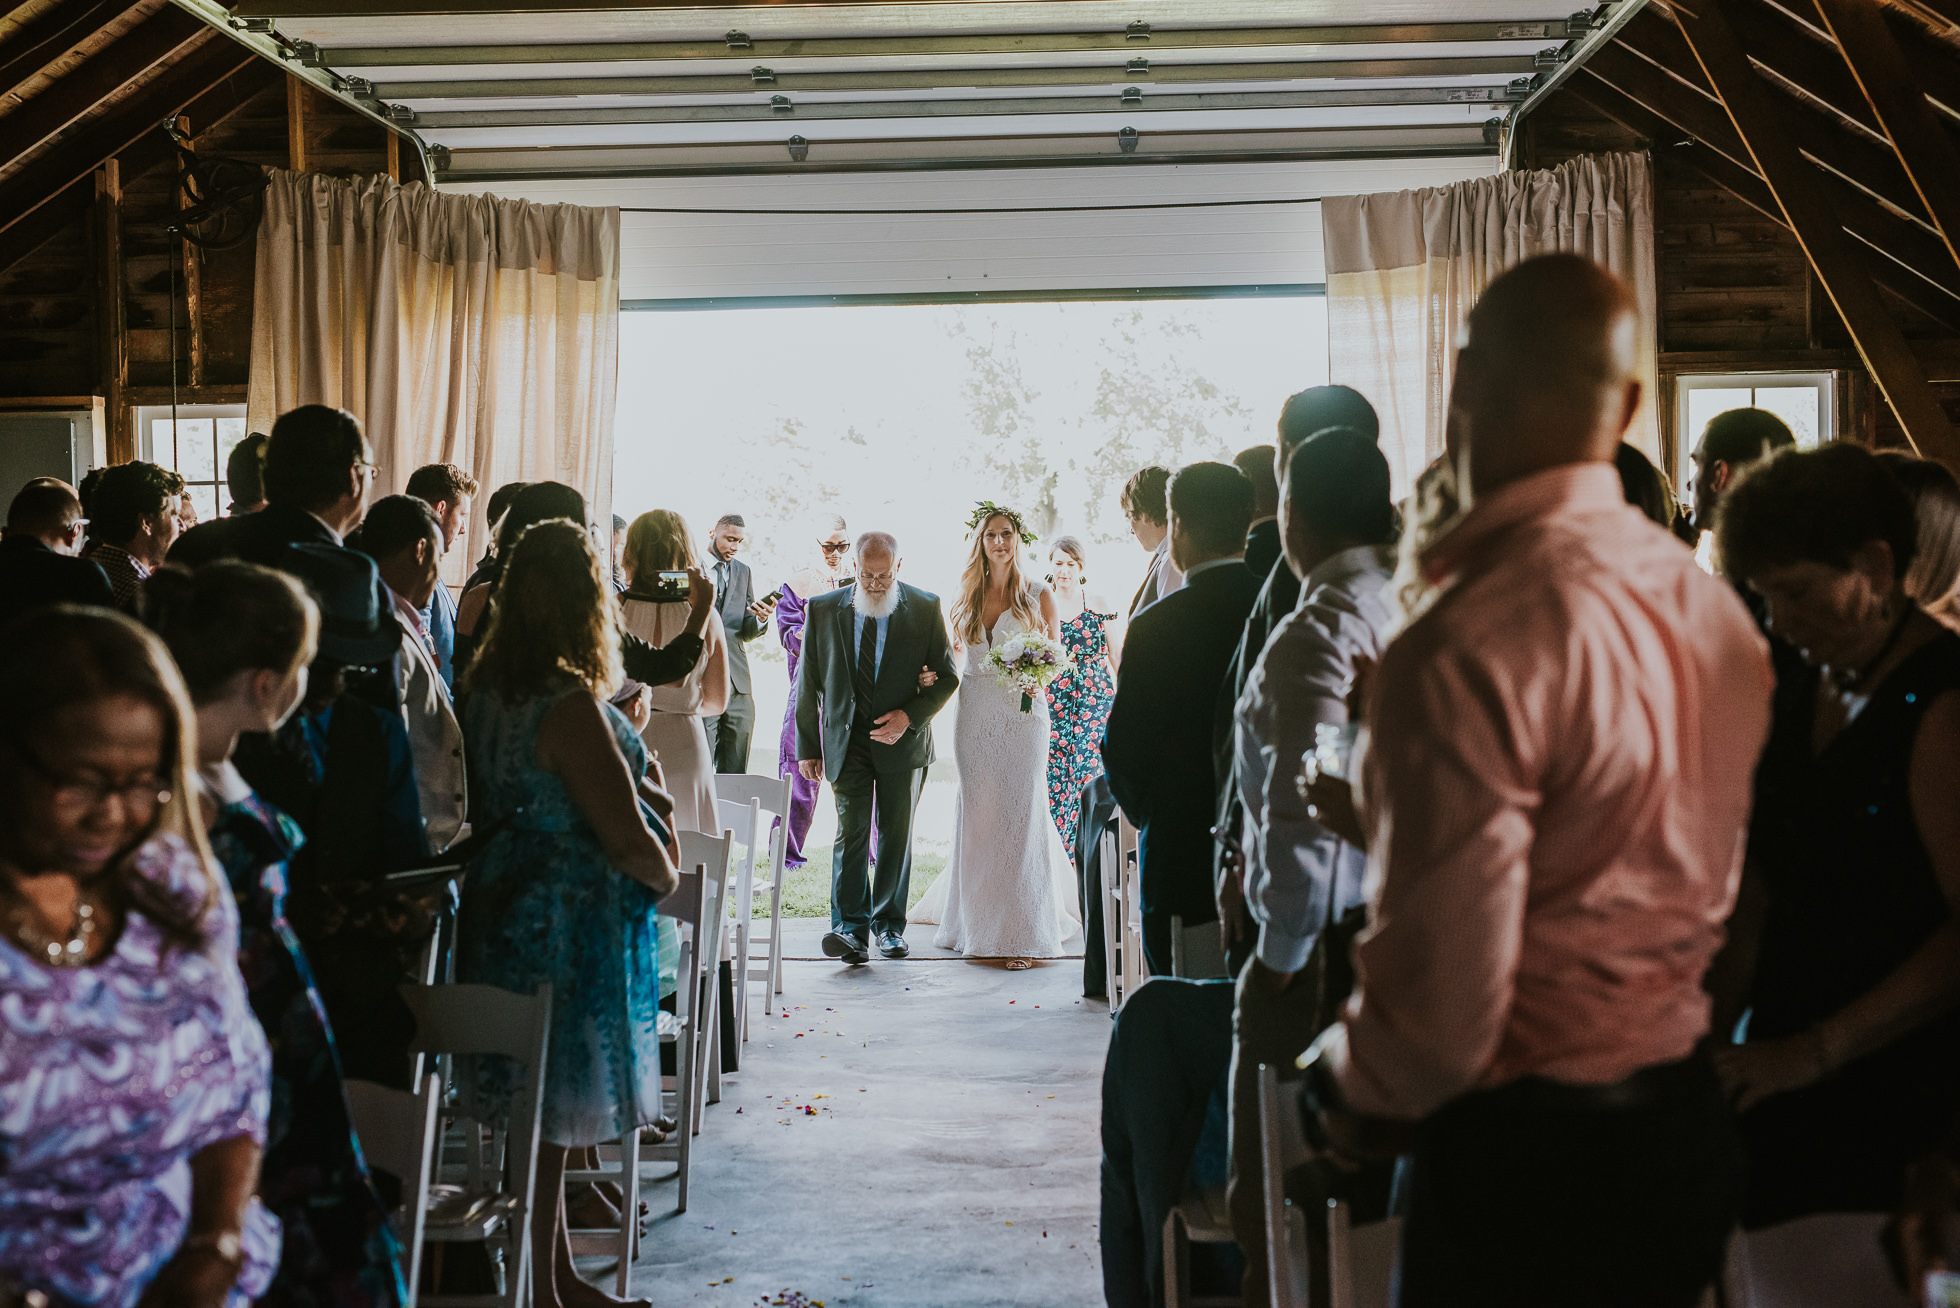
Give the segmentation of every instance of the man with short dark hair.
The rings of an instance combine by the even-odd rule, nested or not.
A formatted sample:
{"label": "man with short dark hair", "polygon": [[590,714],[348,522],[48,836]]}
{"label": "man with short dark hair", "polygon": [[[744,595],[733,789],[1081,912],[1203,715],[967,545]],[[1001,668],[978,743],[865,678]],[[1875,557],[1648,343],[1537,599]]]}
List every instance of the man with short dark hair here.
{"label": "man with short dark hair", "polygon": [[1232,461],[1253,487],[1254,495],[1253,521],[1248,529],[1244,559],[1246,565],[1259,579],[1267,576],[1283,552],[1279,526],[1279,486],[1276,447],[1269,444],[1249,447],[1234,455]]}
{"label": "man with short dark hair", "polygon": [[265,508],[249,515],[215,520],[186,533],[173,552],[175,561],[193,565],[218,557],[236,557],[276,567],[273,556],[289,545],[305,543],[339,546],[362,519],[377,470],[358,419],[350,412],[321,405],[306,405],[287,412],[276,421],[266,447],[264,471]]}
{"label": "man with short dark hair", "polygon": [[1188,464],[1170,480],[1167,501],[1167,537],[1172,561],[1185,578],[1182,587],[1138,612],[1130,625],[1101,753],[1115,800],[1139,831],[1145,955],[1154,974],[1172,971],[1172,916],[1191,926],[1216,919],[1211,882],[1215,783],[1211,725],[1215,700],[1258,586],[1242,559],[1254,491],[1244,475],[1227,463]]}
{"label": "man with short dark hair", "polygon": [[245,516],[259,511],[265,504],[264,479],[264,461],[267,438],[263,433],[252,432],[232,449],[226,461],[226,484],[230,499],[225,510],[225,516]]}
{"label": "man with short dark hair", "polygon": [[0,627],[30,609],[57,603],[114,608],[116,596],[100,566],[79,557],[86,525],[75,489],[57,478],[45,477],[29,481],[14,497],[7,514],[4,538],[0,538]]}
{"label": "man with short dark hair", "polygon": [[716,586],[716,609],[726,629],[730,687],[727,706],[721,714],[702,720],[711,742],[715,769],[719,773],[746,773],[756,714],[746,645],[765,633],[774,606],[755,597],[751,570],[736,557],[746,539],[746,524],[741,514],[722,514],[708,537],[709,572]]}
{"label": "man with short dark hair", "polygon": [[[443,556],[447,555],[457,541],[467,534],[473,502],[479,488],[476,480],[454,464],[442,463],[419,467],[409,478],[405,494],[423,500],[435,515],[441,530]],[[456,601],[449,588],[438,582],[421,614],[428,641],[435,654],[444,687],[453,687]]]}
{"label": "man with short dark hair", "polygon": [[1528,259],[1495,279],[1472,310],[1456,363],[1450,408],[1471,506],[1420,558],[1439,596],[1390,643],[1372,683],[1360,794],[1369,853],[1370,923],[1351,951],[1359,981],[1340,1018],[1310,1050],[1303,1125],[1332,1163],[1408,1152],[1398,1283],[1402,1308],[1545,1308],[1574,1304],[1693,1308],[1716,1277],[1740,1210],[1742,1161],[1732,1110],[1702,1045],[1711,1024],[1704,978],[1735,899],[1757,760],[1769,731],[1771,674],[1763,641],[1730,587],[1702,573],[1673,537],[1626,504],[1611,459],[1639,405],[1639,315],[1630,289],[1580,255]]}
{"label": "man with short dark hair", "polygon": [[1796,447],[1794,435],[1780,417],[1766,410],[1746,407],[1728,410],[1715,416],[1707,423],[1691,457],[1695,470],[1691,480],[1690,495],[1692,521],[1696,531],[1713,530],[1715,511],[1725,490],[1744,469],[1782,450]]}
{"label": "man with short dark hair", "polygon": [[373,504],[348,544],[373,560],[393,602],[393,618],[402,632],[397,681],[414,764],[422,818],[431,849],[444,849],[456,839],[465,821],[467,797],[463,738],[423,620],[432,596],[442,589],[439,574],[445,545],[440,516],[423,500],[409,495],[386,496]]}
{"label": "man with short dark hair", "polygon": [[1145,576],[1129,606],[1128,614],[1132,616],[1177,589],[1184,579],[1169,555],[1167,489],[1170,478],[1170,471],[1158,464],[1141,468],[1129,478],[1120,492],[1119,504],[1138,543],[1153,555]]}
{"label": "man with short dark hair", "polygon": [[178,538],[181,527],[179,513],[183,484],[181,475],[150,462],[134,461],[105,469],[94,489],[95,512],[91,515],[90,545],[85,556],[106,574],[114,591],[117,606],[127,613],[135,614],[141,584],[161,563]]}
{"label": "man with short dark hair", "polygon": [[1256,1068],[1262,1063],[1278,1068],[1283,1081],[1296,1079],[1294,1060],[1317,1033],[1318,989],[1307,959],[1325,929],[1361,906],[1365,854],[1319,824],[1296,784],[1302,757],[1315,751],[1319,726],[1348,722],[1346,698],[1358,666],[1378,661],[1394,624],[1388,588],[1395,563],[1396,514],[1391,495],[1389,466],[1373,437],[1346,426],[1317,431],[1294,449],[1285,471],[1281,515],[1288,571],[1303,579],[1301,601],[1278,625],[1257,659],[1236,708],[1233,781],[1240,801],[1244,897],[1257,949],[1238,977],[1231,1087],[1231,1208],[1234,1233],[1246,1257],[1245,1302],[1267,1303]]}

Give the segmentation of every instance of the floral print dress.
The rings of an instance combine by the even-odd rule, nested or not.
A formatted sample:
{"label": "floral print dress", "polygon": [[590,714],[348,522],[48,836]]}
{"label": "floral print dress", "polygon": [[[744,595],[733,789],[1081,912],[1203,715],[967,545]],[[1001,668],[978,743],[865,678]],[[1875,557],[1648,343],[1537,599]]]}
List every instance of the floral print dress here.
{"label": "floral print dress", "polygon": [[[661,1114],[661,1056],[657,1029],[661,934],[653,892],[611,865],[595,833],[573,803],[558,775],[538,766],[535,742],[544,718],[563,694],[588,694],[568,678],[559,692],[515,703],[483,690],[466,698],[463,717],[473,806],[484,821],[518,812],[516,820],[470,865],[458,923],[457,979],[531,995],[547,981],[553,990],[542,1107],[541,1138],[553,1144],[581,1147],[619,1139],[628,1126],[647,1126]],[[501,1115],[523,1085],[519,1068],[506,1057],[458,1058],[458,1080],[465,1110],[479,1118]],[[601,706],[634,779],[645,773],[647,754],[640,736],[617,708]]]}
{"label": "floral print dress", "polygon": [[209,833],[212,847],[229,883],[241,920],[239,963],[252,1005],[272,1049],[272,1097],[258,1195],[284,1226],[283,1254],[276,1279],[258,1302],[276,1308],[384,1308],[408,1302],[400,1249],[365,1165],[347,1107],[339,1054],[307,957],[285,914],[286,874],[292,856],[305,841],[295,821],[248,790],[220,808]]}
{"label": "floral print dress", "polygon": [[[188,908],[209,897],[198,946],[171,944],[159,924],[138,911],[129,911],[113,951],[91,966],[52,969],[0,936],[0,1260],[0,1283],[40,1290],[64,1306],[132,1308],[186,1236],[192,1191],[189,1159],[207,1146],[243,1135],[262,1143],[268,1115],[270,1062],[264,1033],[249,1008],[237,961],[238,921],[231,897],[211,894],[202,858],[181,837],[160,834],[134,854],[136,871],[157,893]],[[228,1308],[243,1308],[266,1292],[280,1255],[280,1223],[254,1199],[244,1229],[244,1263]]]}
{"label": "floral print dress", "polygon": [[1099,613],[1087,609],[1061,625],[1061,637],[1077,670],[1048,687],[1051,729],[1047,778],[1051,812],[1067,850],[1075,849],[1082,786],[1100,770],[1100,748],[1115,690],[1108,662],[1107,624],[1115,619],[1115,613]]}

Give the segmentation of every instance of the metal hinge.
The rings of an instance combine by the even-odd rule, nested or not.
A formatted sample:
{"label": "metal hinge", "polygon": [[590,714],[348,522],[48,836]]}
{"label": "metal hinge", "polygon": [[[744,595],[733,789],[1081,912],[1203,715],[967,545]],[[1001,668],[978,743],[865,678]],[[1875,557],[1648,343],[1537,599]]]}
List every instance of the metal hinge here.
{"label": "metal hinge", "polygon": [[311,41],[297,40],[291,43],[290,49],[282,52],[282,57],[295,61],[303,67],[322,67],[323,63],[318,46]]}
{"label": "metal hinge", "polygon": [[738,30],[730,30],[725,34],[724,41],[728,49],[734,50],[753,49],[753,42],[747,34]]}
{"label": "metal hinge", "polygon": [[1501,143],[1501,134],[1505,119],[1501,116],[1492,116],[1483,121],[1482,128],[1482,134],[1484,145],[1495,147]]}
{"label": "metal hinge", "polygon": [[1117,132],[1117,140],[1120,152],[1124,154],[1130,154],[1135,152],[1140,138],[1137,129],[1127,126]]}
{"label": "metal hinge", "polygon": [[416,112],[407,105],[399,104],[389,104],[385,106],[385,116],[391,121],[401,123],[414,123],[417,118]]}
{"label": "metal hinge", "polygon": [[1537,51],[1533,57],[1533,64],[1535,68],[1545,69],[1558,67],[1566,57],[1563,47],[1546,47]]}
{"label": "metal hinge", "polygon": [[788,138],[787,145],[788,151],[793,161],[800,162],[807,161],[810,145],[807,139],[800,135],[794,135]]}
{"label": "metal hinge", "polygon": [[275,31],[274,19],[262,17],[242,17],[232,16],[227,18],[227,26],[233,30],[255,34],[270,35]]}
{"label": "metal hinge", "polygon": [[1121,93],[1121,103],[1128,105],[1139,105],[1143,103],[1143,93],[1140,87],[1130,86],[1123,89]]}
{"label": "metal hinge", "polygon": [[787,96],[779,94],[771,97],[770,104],[775,112],[784,113],[793,112],[794,106]]}
{"label": "metal hinge", "polygon": [[1610,5],[1602,4],[1597,10],[1579,11],[1570,15],[1566,21],[1566,33],[1568,37],[1580,37],[1602,25]]}
{"label": "metal hinge", "polygon": [[1126,74],[1133,76],[1147,76],[1150,72],[1150,65],[1148,59],[1141,57],[1137,57],[1130,60],[1126,67]]}
{"label": "metal hinge", "polygon": [[350,75],[336,79],[343,83],[343,89],[357,98],[371,98],[374,94],[374,87],[370,80],[362,77]]}
{"label": "metal hinge", "polygon": [[1135,40],[1148,41],[1151,37],[1151,24],[1144,21],[1133,21],[1127,27],[1125,33],[1126,40]]}
{"label": "metal hinge", "polygon": [[1511,98],[1520,99],[1528,97],[1534,85],[1534,78],[1528,77],[1520,77],[1510,80],[1505,89],[1506,95]]}
{"label": "metal hinge", "polygon": [[776,83],[776,75],[772,69],[761,66],[757,66],[751,69],[752,83],[757,86],[772,85]]}

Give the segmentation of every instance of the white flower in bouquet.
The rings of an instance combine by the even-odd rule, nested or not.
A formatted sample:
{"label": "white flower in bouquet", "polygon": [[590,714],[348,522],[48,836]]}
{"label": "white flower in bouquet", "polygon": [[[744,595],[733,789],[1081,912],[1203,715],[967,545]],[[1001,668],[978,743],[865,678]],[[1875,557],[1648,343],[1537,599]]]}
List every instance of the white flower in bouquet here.
{"label": "white flower in bouquet", "polygon": [[1034,694],[1073,671],[1074,666],[1062,644],[1039,633],[1029,632],[1015,635],[989,652],[987,661],[995,671],[998,684],[1005,688],[1019,688],[1022,692],[1020,708],[1023,713],[1032,711]]}

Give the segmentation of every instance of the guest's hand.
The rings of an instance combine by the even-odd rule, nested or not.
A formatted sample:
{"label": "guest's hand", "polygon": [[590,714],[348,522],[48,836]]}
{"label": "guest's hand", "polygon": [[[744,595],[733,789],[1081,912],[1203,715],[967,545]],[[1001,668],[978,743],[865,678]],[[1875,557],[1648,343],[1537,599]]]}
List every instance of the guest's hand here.
{"label": "guest's hand", "polygon": [[1364,852],[1367,847],[1367,835],[1354,805],[1352,788],[1350,782],[1310,767],[1303,770],[1297,782],[1300,795],[1309,804],[1309,815],[1326,830]]}
{"label": "guest's hand", "polygon": [[1222,827],[1212,827],[1212,834],[1221,844],[1219,860],[1220,874],[1215,889],[1221,945],[1228,952],[1234,948],[1242,935],[1244,910],[1244,852],[1238,841],[1224,836]]}
{"label": "guest's hand", "polygon": [[1750,1042],[1716,1049],[1713,1055],[1716,1070],[1726,1092],[1738,1111],[1745,1110],[1773,1095],[1805,1087],[1822,1078],[1829,1071],[1821,1042],[1809,1031],[1791,1036]]}
{"label": "guest's hand", "polygon": [[922,666],[918,679],[918,685],[920,690],[928,689],[935,684],[938,678],[937,673],[928,666]]}
{"label": "guest's hand", "polygon": [[878,717],[874,722],[870,737],[874,741],[888,745],[896,743],[911,725],[909,717],[903,709],[894,709]]}
{"label": "guest's hand", "polygon": [[636,732],[644,731],[650,721],[652,713],[649,688],[643,686],[634,696],[617,706],[624,713]]}
{"label": "guest's hand", "polygon": [[797,763],[798,772],[803,779],[813,782],[821,782],[823,774],[823,765],[821,759],[800,759]]}
{"label": "guest's hand", "polygon": [[674,828],[673,819],[675,808],[674,796],[650,776],[643,777],[638,788],[639,796],[670,831]]}
{"label": "guest's hand", "polygon": [[657,752],[649,749],[646,768],[644,776],[654,787],[665,790],[664,769],[660,762]]}
{"label": "guest's hand", "polygon": [[182,1250],[168,1261],[148,1285],[138,1303],[138,1308],[222,1308],[236,1282],[239,1269],[213,1249],[201,1247]]}
{"label": "guest's hand", "polygon": [[1893,1270],[1915,1305],[1926,1308],[1925,1283],[1928,1272],[1949,1270],[1947,1252],[1960,1194],[1952,1162],[1940,1154],[1922,1160],[1912,1168],[1899,1209],[1889,1218],[1880,1238]]}
{"label": "guest's hand", "polygon": [[759,600],[749,606],[748,612],[762,622],[766,623],[773,614],[774,606]]}
{"label": "guest's hand", "polygon": [[712,610],[714,605],[715,592],[713,581],[700,566],[691,566],[686,569],[689,583],[688,600],[693,615],[698,615]]}

